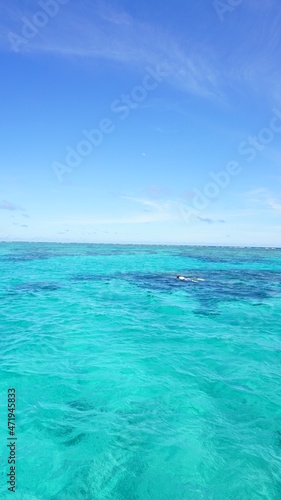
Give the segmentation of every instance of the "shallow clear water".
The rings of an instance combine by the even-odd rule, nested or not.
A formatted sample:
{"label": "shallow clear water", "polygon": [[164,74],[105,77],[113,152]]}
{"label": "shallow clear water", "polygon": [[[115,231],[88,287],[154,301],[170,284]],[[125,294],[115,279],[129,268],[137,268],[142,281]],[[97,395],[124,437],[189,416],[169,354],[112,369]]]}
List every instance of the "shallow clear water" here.
{"label": "shallow clear water", "polygon": [[[280,415],[281,401],[280,381],[281,365],[281,250],[103,245],[1,244],[0,248],[0,305],[1,407],[0,418],[1,450],[0,498],[11,498],[6,486],[7,460],[7,411],[6,396],[8,387],[15,387],[17,392],[16,424],[17,446],[17,491],[13,498],[28,500],[114,499],[197,499],[281,499],[281,419]],[[175,278],[178,273],[191,277],[193,281],[181,282]]]}

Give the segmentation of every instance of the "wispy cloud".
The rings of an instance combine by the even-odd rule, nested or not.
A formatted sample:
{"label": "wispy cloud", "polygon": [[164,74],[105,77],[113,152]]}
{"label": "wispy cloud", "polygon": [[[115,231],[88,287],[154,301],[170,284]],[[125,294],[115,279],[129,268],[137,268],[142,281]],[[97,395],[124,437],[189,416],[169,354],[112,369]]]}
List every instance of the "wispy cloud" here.
{"label": "wispy cloud", "polygon": [[257,188],[241,194],[240,197],[246,202],[248,206],[252,206],[256,209],[270,210],[274,212],[281,212],[281,198],[274,195],[269,189],[263,187],[261,188]]}
{"label": "wispy cloud", "polygon": [[[61,13],[48,23],[46,27],[40,30],[39,36],[34,37],[20,47],[21,52],[26,53],[38,52],[45,53],[51,53],[58,56],[88,58],[95,60],[101,59],[124,65],[144,71],[145,66],[150,64],[155,65],[165,63],[170,75],[169,81],[183,90],[209,97],[217,94],[217,81],[220,74],[210,62],[212,57],[209,48],[205,58],[199,49],[191,42],[187,51],[176,37],[163,30],[160,26],[139,20],[133,17],[126,12],[111,5],[99,2],[95,3],[85,0],[83,6],[71,2],[63,7]],[[19,34],[22,27],[21,19],[24,14],[28,20],[38,9],[38,4],[32,1],[22,8],[12,9],[6,7],[6,12],[4,26],[2,20],[2,30],[8,34],[12,31]],[[0,43],[2,47],[11,50],[8,41],[3,39]],[[18,22],[14,21],[18,16]]]}
{"label": "wispy cloud", "polygon": [[[106,225],[129,224],[144,224],[158,222],[180,221],[180,217],[176,205],[168,200],[154,200],[122,195],[120,198],[129,202],[129,205],[126,211],[129,215],[110,217],[85,217],[77,219],[62,220],[56,221],[56,224],[64,224],[69,223],[73,226],[80,225]],[[136,206],[132,210],[132,204]]]}
{"label": "wispy cloud", "polygon": [[[280,79],[280,67],[277,62],[280,58],[280,33],[281,13],[279,0],[270,0],[265,1],[251,0],[243,2],[244,15],[236,21],[240,26],[235,26],[233,17],[229,30],[239,29],[241,43],[231,46],[231,50],[225,51],[224,47],[218,46],[216,37],[204,32],[200,33],[200,43],[192,33],[192,29],[184,38],[174,31],[166,29],[155,23],[149,22],[131,15],[120,4],[116,8],[116,3],[111,2],[83,0],[83,2],[72,1],[60,6],[59,12],[35,37],[20,46],[21,53],[46,53],[71,59],[80,58],[94,62],[103,60],[127,68],[136,68],[141,71],[149,64],[155,65],[164,63],[169,70],[170,75],[167,80],[170,84],[188,92],[209,98],[218,98],[223,101],[227,87],[247,86],[261,90],[270,89],[270,95],[281,104]],[[12,6],[7,2],[0,0],[1,9],[3,14],[0,26],[2,33],[0,40],[0,49],[12,50],[7,36],[11,31],[20,35],[22,27],[22,17],[32,21],[33,15],[41,9],[35,0],[31,0],[24,2],[14,1]],[[197,15],[199,23],[201,9],[199,6]]]}
{"label": "wispy cloud", "polygon": [[177,208],[174,202],[169,200],[157,199],[157,200],[149,198],[142,198],[126,196],[122,196],[122,198],[128,201],[143,207],[143,211],[148,212],[148,214],[144,216],[140,216],[140,218],[148,219],[150,222],[157,221],[168,221],[177,220],[179,217]]}
{"label": "wispy cloud", "polygon": [[226,220],[220,219],[205,218],[198,216],[195,218],[199,221],[209,224],[213,224],[217,223],[224,224]]}
{"label": "wispy cloud", "polygon": [[1,201],[0,202],[0,210],[4,210],[13,211],[22,210],[22,208],[8,201],[4,200],[3,200]]}
{"label": "wispy cloud", "polygon": [[[263,95],[264,101],[271,97],[273,102],[277,103],[281,103],[280,80],[281,73],[280,67],[277,63],[280,58],[280,31],[281,21],[280,0],[248,0],[243,2],[244,14],[241,18],[237,18],[237,25],[233,25],[239,32],[239,37],[243,42],[236,45],[235,49],[228,55],[225,61],[224,80],[228,75],[229,83],[234,86],[243,88],[244,84],[253,89],[258,89]],[[269,95],[264,94],[265,89],[270,90]],[[236,21],[232,18],[233,23]]]}
{"label": "wispy cloud", "polygon": [[281,213],[281,200],[279,201],[275,199],[272,199],[272,198],[268,200],[269,205],[272,209]]}
{"label": "wispy cloud", "polygon": [[163,209],[163,206],[167,207],[168,206],[168,202],[165,202],[164,205],[159,202],[152,200],[148,198],[147,199],[143,198],[139,198],[127,196],[121,196],[121,198],[122,198],[135,203],[150,207],[152,207],[159,210]]}
{"label": "wispy cloud", "polygon": [[99,217],[82,218],[75,220],[73,219],[56,221],[58,222],[55,223],[60,225],[66,222],[71,222],[71,227],[76,226],[101,225],[134,224],[143,224],[157,222],[166,222],[169,220],[173,220],[171,216],[166,215],[157,213],[150,214],[138,214],[126,217],[107,218]]}

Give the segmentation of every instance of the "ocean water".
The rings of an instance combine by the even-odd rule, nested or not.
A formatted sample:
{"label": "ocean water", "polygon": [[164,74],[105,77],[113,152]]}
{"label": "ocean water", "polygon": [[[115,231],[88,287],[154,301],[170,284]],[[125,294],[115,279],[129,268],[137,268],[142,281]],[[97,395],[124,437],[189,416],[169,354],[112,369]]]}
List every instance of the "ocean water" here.
{"label": "ocean water", "polygon": [[[0,247],[0,291],[1,319],[0,323],[1,391],[0,427],[1,447],[0,497],[27,500],[135,500],[192,500],[199,499],[230,500],[281,499],[281,249],[260,249],[100,245],[85,245],[2,243]],[[7,388],[16,389],[16,494],[7,492]],[[175,278],[179,274],[190,277],[193,281],[181,282]]]}

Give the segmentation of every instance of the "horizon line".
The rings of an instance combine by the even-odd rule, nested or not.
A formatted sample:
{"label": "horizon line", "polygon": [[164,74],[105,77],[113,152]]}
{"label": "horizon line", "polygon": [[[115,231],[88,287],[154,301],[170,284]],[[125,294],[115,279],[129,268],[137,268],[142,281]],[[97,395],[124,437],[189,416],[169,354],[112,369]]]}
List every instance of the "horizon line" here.
{"label": "horizon line", "polygon": [[188,247],[215,248],[223,248],[246,249],[262,249],[281,250],[281,246],[276,247],[271,245],[267,246],[251,245],[233,245],[211,244],[201,244],[179,243],[139,243],[103,242],[77,242],[45,241],[18,241],[12,240],[10,241],[0,240],[0,244],[47,244],[70,245],[109,245],[132,246],[184,246]]}

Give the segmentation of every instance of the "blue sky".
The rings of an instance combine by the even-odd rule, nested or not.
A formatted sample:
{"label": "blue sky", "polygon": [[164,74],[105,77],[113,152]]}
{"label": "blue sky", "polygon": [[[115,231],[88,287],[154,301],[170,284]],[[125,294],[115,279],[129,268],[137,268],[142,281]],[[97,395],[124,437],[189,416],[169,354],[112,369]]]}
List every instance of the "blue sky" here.
{"label": "blue sky", "polygon": [[119,1],[29,0],[0,1],[2,15],[0,23],[1,91],[1,144],[0,240],[79,242],[160,243],[281,246],[281,65],[281,12],[279,0],[202,0],[198,2],[189,0]]}

